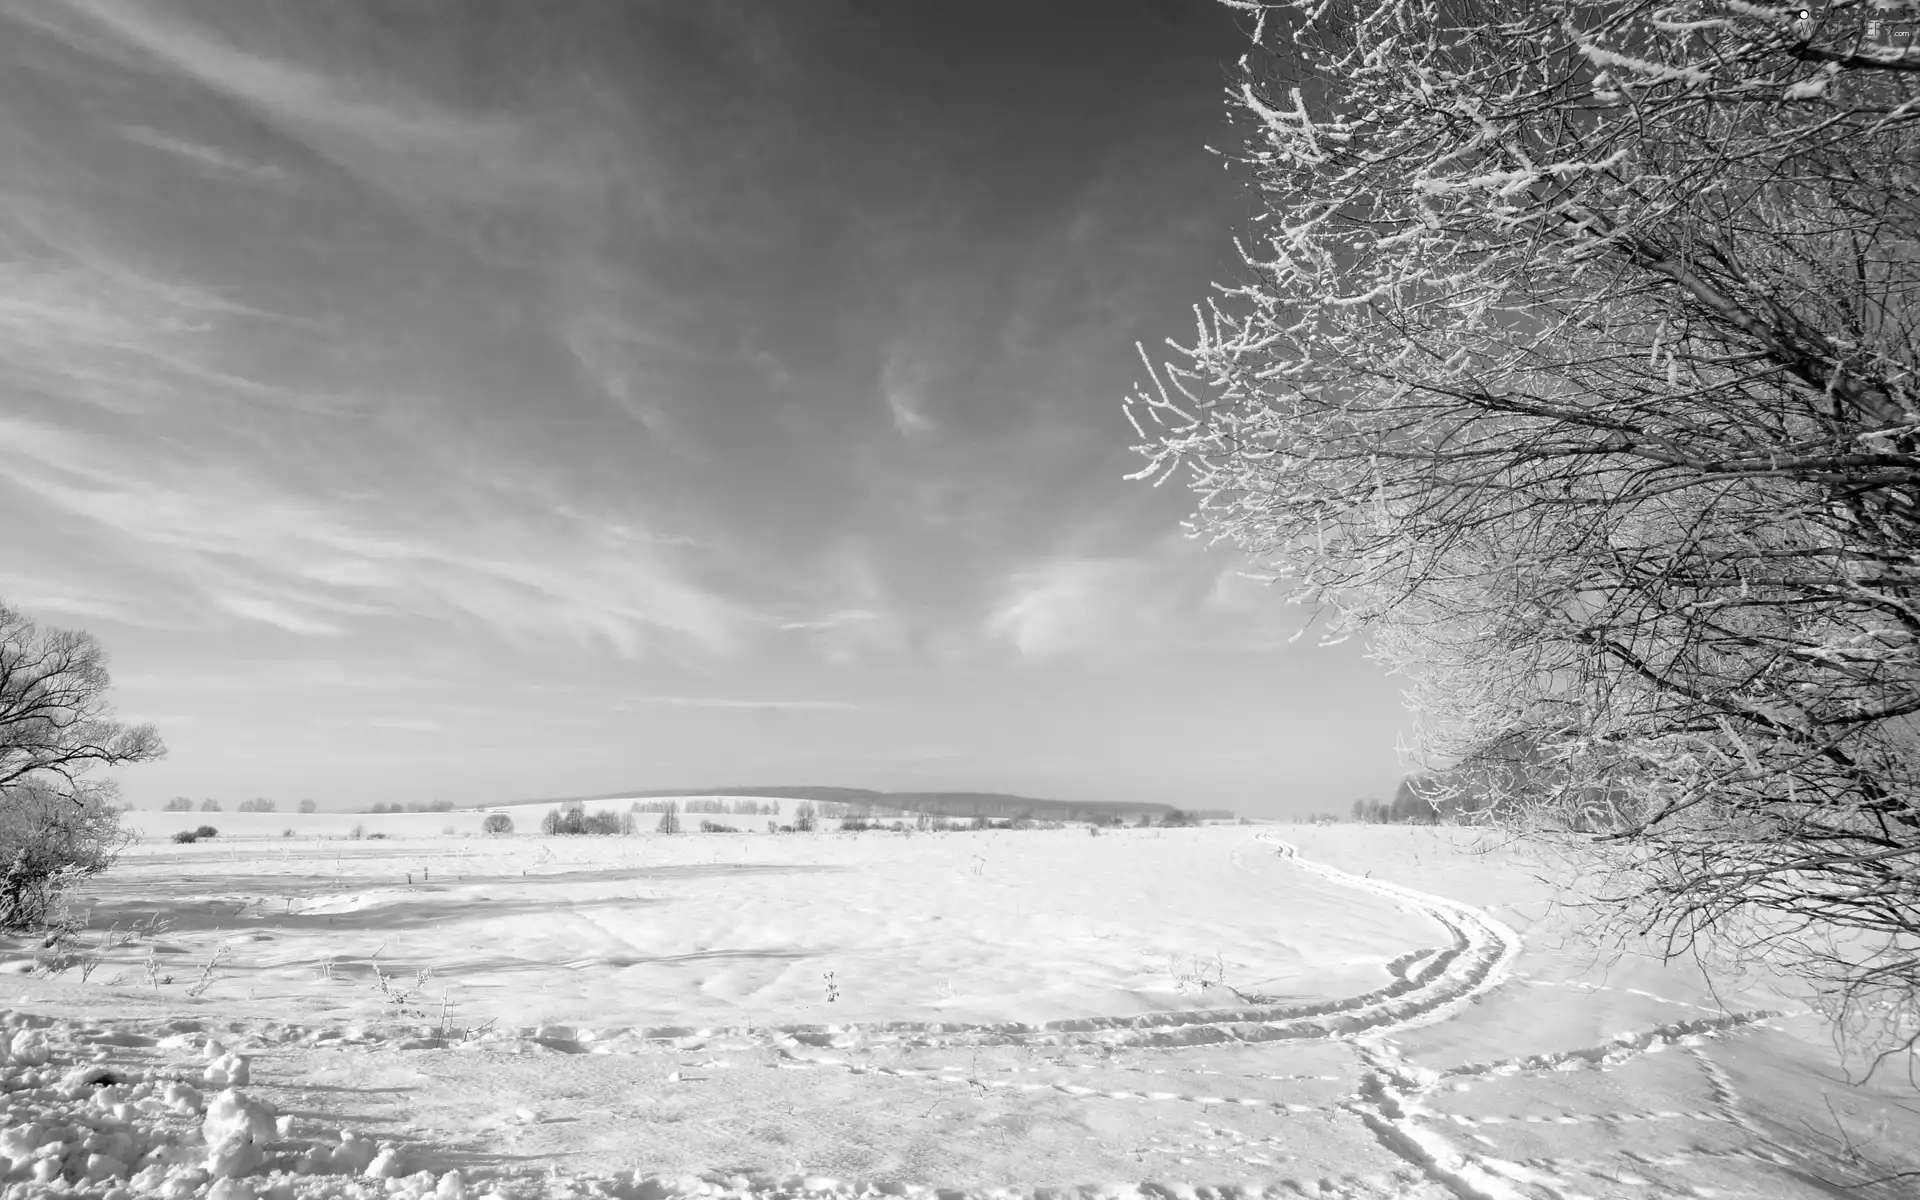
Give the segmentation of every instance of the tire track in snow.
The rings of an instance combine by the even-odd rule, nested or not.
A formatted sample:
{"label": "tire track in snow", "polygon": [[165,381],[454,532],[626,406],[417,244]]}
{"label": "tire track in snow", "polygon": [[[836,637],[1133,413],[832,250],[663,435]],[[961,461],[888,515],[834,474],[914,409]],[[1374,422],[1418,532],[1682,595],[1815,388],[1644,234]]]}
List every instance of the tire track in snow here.
{"label": "tire track in snow", "polygon": [[[1751,1025],[1781,1014],[1771,1010],[1751,1010],[1666,1024],[1619,1035],[1596,1045],[1508,1059],[1460,1064],[1440,1072],[1443,1078],[1470,1076],[1557,1073],[1582,1060],[1595,1067],[1610,1066],[1652,1051],[1677,1044],[1692,1047],[1694,1039]],[[1704,1060],[1708,1078],[1715,1090],[1716,1101],[1732,1092],[1710,1060]]]}
{"label": "tire track in snow", "polygon": [[1309,1004],[1252,1003],[1236,1008],[1159,1012],[1132,1016],[1069,1018],[1040,1023],[865,1022],[842,1025],[782,1025],[735,1028],[675,1026],[593,1030],[521,1028],[491,1036],[540,1040],[555,1048],[611,1053],[624,1043],[746,1038],[759,1044],[824,1048],[882,1047],[923,1048],[1016,1045],[1190,1046],[1338,1038],[1396,1032],[1440,1021],[1505,981],[1521,946],[1518,934],[1480,908],[1402,886],[1360,876],[1302,857],[1293,845],[1263,832],[1254,836],[1286,860],[1333,883],[1378,895],[1427,916],[1450,935],[1446,947],[1410,950],[1387,964],[1393,981],[1368,993]]}
{"label": "tire track in snow", "polygon": [[[1625,1124],[1682,1120],[1735,1125],[1753,1131],[1737,1109],[1737,1098],[1730,1082],[1692,1042],[1733,1032],[1772,1015],[1762,1011],[1625,1033],[1599,1046],[1494,1062],[1465,1064],[1435,1071],[1416,1067],[1371,1041],[1358,1042],[1364,1065],[1378,1074],[1390,1060],[1402,1096],[1424,1095],[1451,1081],[1466,1078],[1564,1074],[1568,1064],[1583,1062],[1598,1070],[1618,1066],[1631,1059],[1678,1043],[1701,1062],[1715,1106],[1712,1110],[1635,1109],[1585,1113],[1539,1112],[1472,1117],[1448,1113],[1433,1118],[1460,1126],[1516,1124]],[[838,1069],[854,1075],[868,1074],[971,1086],[985,1090],[1054,1091],[1073,1096],[1277,1109],[1296,1113],[1337,1110],[1341,1104],[1304,1105],[1261,1097],[1244,1097],[1199,1093],[1093,1088],[1053,1080],[1033,1081],[986,1079],[983,1075],[1043,1074],[1081,1070],[1151,1075],[1207,1075],[1229,1077],[1236,1082],[1338,1082],[1338,1076],[1153,1068],[1111,1063],[1055,1062],[980,1068],[951,1066],[925,1068],[855,1063],[849,1059],[788,1054],[776,1065],[783,1070]]]}
{"label": "tire track in snow", "polygon": [[[1449,1123],[1467,1128],[1515,1123],[1578,1124],[1684,1120],[1726,1122],[1753,1131],[1741,1114],[1732,1083],[1695,1044],[1773,1015],[1765,1012],[1724,1014],[1618,1036],[1597,1046],[1431,1071],[1413,1064],[1376,1039],[1445,1019],[1510,979],[1520,944],[1518,935],[1482,909],[1307,860],[1291,845],[1260,833],[1278,855],[1337,884],[1377,894],[1429,917],[1450,934],[1448,946],[1408,951],[1385,964],[1392,983],[1370,993],[1315,1005],[1250,1005],[1240,1009],[1057,1021],[1044,1024],[958,1025],[898,1022],[873,1025],[756,1027],[744,1031],[748,1041],[780,1046],[786,1069],[837,1068],[851,1073],[903,1077],[999,1092],[1055,1092],[1068,1097],[1263,1109],[1276,1114],[1345,1113],[1361,1121],[1386,1149],[1427,1179],[1466,1200],[1515,1200],[1540,1193],[1572,1195],[1559,1171],[1596,1171],[1599,1165],[1575,1160],[1529,1159],[1522,1163],[1463,1148],[1444,1135]],[[1086,1087],[1067,1080],[986,1078],[958,1067],[920,1068],[863,1065],[836,1058],[802,1058],[785,1047],[968,1044],[981,1046],[1044,1042],[1066,1046],[1158,1045],[1175,1047],[1214,1041],[1266,1041],[1284,1038],[1335,1040],[1354,1046],[1364,1068],[1354,1095],[1312,1106],[1261,1097]],[[1708,1077],[1716,1112],[1533,1113],[1472,1118],[1426,1110],[1421,1100],[1451,1080],[1556,1072],[1574,1064],[1600,1069],[1675,1043],[1687,1047]],[[740,1030],[686,1029],[609,1031],[545,1027],[506,1031],[483,1040],[527,1038],[571,1051],[619,1052],[620,1045],[700,1041],[741,1034]],[[1136,1071],[1147,1074],[1229,1075],[1238,1080],[1330,1080],[1322,1075],[1258,1075],[1213,1071],[1180,1072],[1110,1063],[1054,1062],[998,1068],[990,1074],[1077,1070]],[[1699,1157],[1749,1158],[1779,1163],[1753,1150],[1688,1151],[1643,1160],[1650,1165]]]}
{"label": "tire track in snow", "polygon": [[1438,951],[1414,951],[1395,960],[1389,967],[1407,986],[1412,1003],[1394,1014],[1391,1020],[1366,1028],[1365,1032],[1377,1036],[1441,1021],[1507,981],[1523,944],[1518,933],[1483,908],[1365,876],[1359,876],[1301,856],[1297,847],[1263,831],[1255,838],[1273,845],[1283,858],[1334,883],[1379,895],[1427,916],[1453,933],[1453,947]]}
{"label": "tire track in snow", "polygon": [[[973,1023],[916,1021],[734,1026],[657,1026],[594,1028],[570,1025],[524,1026],[499,1029],[459,1043],[470,1048],[498,1041],[533,1041],[569,1053],[618,1053],[628,1048],[689,1048],[718,1041],[787,1048],[930,1048],[1009,1045],[1172,1047],[1316,1039],[1327,1040],[1392,1033],[1441,1020],[1505,981],[1521,944],[1517,933],[1478,907],[1362,876],[1302,857],[1295,846],[1263,832],[1254,838],[1294,865],[1339,885],[1376,894],[1428,916],[1450,935],[1446,947],[1413,949],[1387,963],[1391,982],[1367,993],[1308,1004],[1283,1004],[1256,997],[1241,1007],[1159,1012],[1128,1016],[1069,1018],[1040,1023]],[[392,1040],[362,1026],[351,1031],[325,1028],[307,1029],[304,1041],[383,1042]],[[396,1049],[429,1049],[446,1045],[438,1038],[401,1035]]]}
{"label": "tire track in snow", "polygon": [[[1541,1184],[1553,1194],[1566,1194],[1565,1181],[1559,1174],[1568,1164],[1520,1163],[1481,1152],[1467,1152],[1434,1128],[1444,1122],[1469,1129],[1518,1124],[1621,1126],[1636,1122],[1668,1124],[1684,1121],[1727,1124],[1758,1137],[1759,1131],[1739,1113],[1734,1086],[1696,1044],[1703,1039],[1733,1032],[1778,1014],[1762,1010],[1669,1024],[1620,1035],[1598,1045],[1512,1059],[1465,1064],[1438,1071],[1415,1067],[1382,1042],[1364,1041],[1360,1050],[1368,1068],[1358,1095],[1341,1106],[1363,1120],[1387,1148],[1394,1150],[1465,1200],[1521,1200],[1512,1183]],[[1706,1111],[1634,1110],[1592,1113],[1542,1112],[1480,1117],[1433,1113],[1421,1100],[1449,1081],[1474,1078],[1558,1073],[1577,1063],[1600,1070],[1673,1045],[1684,1045],[1698,1062],[1712,1093],[1714,1108]],[[1580,1163],[1579,1170],[1594,1170],[1594,1163]],[[1752,1151],[1739,1150],[1728,1155],[1751,1155]]]}

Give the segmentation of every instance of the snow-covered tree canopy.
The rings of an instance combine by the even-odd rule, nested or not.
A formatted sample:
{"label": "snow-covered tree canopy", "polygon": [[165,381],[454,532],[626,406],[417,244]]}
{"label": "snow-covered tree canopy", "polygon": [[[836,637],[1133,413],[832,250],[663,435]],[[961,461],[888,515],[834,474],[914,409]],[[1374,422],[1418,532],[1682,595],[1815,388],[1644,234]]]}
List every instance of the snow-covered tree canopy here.
{"label": "snow-covered tree canopy", "polygon": [[1243,546],[1407,677],[1429,760],[1446,766],[1524,743],[1528,771],[1467,771],[1499,813],[1601,832],[1674,927],[1755,914],[1881,938],[1880,985],[1920,995],[1920,391],[1920,48],[1868,29],[1920,31],[1920,0],[1838,0],[1811,11],[1730,1],[1582,3],[1565,0],[1225,0],[1245,12],[1254,43],[1230,97],[1247,135],[1235,158],[1262,202],[1241,273],[1201,310],[1192,342],[1159,365],[1129,407],[1152,480],[1184,479],[1199,493],[1194,532]]}

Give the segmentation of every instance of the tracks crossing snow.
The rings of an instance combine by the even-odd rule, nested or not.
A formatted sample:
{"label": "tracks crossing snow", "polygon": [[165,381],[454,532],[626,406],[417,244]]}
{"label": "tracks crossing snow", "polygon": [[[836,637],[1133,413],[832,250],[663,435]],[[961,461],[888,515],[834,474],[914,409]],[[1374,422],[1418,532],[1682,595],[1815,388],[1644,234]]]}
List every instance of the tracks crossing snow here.
{"label": "tracks crossing snow", "polygon": [[[1765,1011],[1723,1013],[1621,1034],[1597,1045],[1429,1070],[1403,1059],[1385,1039],[1397,1033],[1447,1019],[1509,979],[1521,945],[1518,935],[1480,908],[1306,860],[1288,843],[1261,835],[1282,857],[1337,884],[1384,895],[1431,917],[1452,935],[1449,947],[1411,951],[1387,964],[1395,982],[1376,992],[1307,1011],[1266,1013],[1250,1037],[1246,1020],[1188,1023],[1179,1040],[1153,1038],[1151,1025],[1135,1040],[1104,1031],[1089,1039],[1100,1045],[1204,1045],[1192,1031],[1213,1027],[1243,1041],[1276,1041],[1276,1034],[1337,1040],[1353,1046],[1363,1069],[1355,1094],[1335,1102],[1317,1104],[1214,1092],[1080,1086],[1064,1079],[1020,1080],[1020,1073],[1065,1074],[1076,1070],[1169,1072],[1102,1062],[1000,1067],[997,1071],[862,1065],[844,1059],[787,1055],[788,1069],[835,1069],[924,1080],[988,1093],[1053,1091],[1071,1097],[1263,1110],[1277,1114],[1345,1113],[1362,1121],[1382,1145],[1429,1181],[1466,1200],[1513,1200],[1542,1194],[1574,1196],[1568,1177],[1621,1178],[1619,1171],[1577,1158],[1520,1163],[1455,1141],[1456,1131],[1493,1146],[1485,1135],[1506,1127],[1731,1126],[1750,1136],[1758,1132],[1741,1114],[1732,1082],[1698,1046],[1704,1039],[1733,1034],[1776,1014]],[[1711,1107],[1519,1112],[1476,1116],[1431,1111],[1422,1102],[1443,1088],[1457,1091],[1479,1080],[1562,1076],[1570,1070],[1608,1070],[1675,1046],[1685,1047],[1698,1064],[1711,1096]],[[1684,1151],[1676,1161],[1721,1157],[1773,1162],[1761,1150]],[[1236,1082],[1295,1082],[1333,1077],[1237,1073]],[[1029,1031],[1001,1029],[992,1042],[1018,1045]]]}
{"label": "tracks crossing snow", "polygon": [[1174,1047],[1387,1035],[1444,1019],[1506,981],[1521,946],[1519,935],[1481,908],[1394,884],[1355,875],[1300,856],[1295,846],[1264,833],[1255,836],[1288,862],[1341,886],[1371,892],[1427,916],[1449,936],[1445,947],[1412,950],[1388,963],[1391,982],[1367,993],[1308,1004],[1253,1002],[1232,1008],[1162,1012],[1126,1017],[1084,1017],[1034,1023],[873,1022],[842,1025],[790,1025],[737,1029],[677,1027],[627,1028],[546,1038],[540,1030],[524,1029],[517,1036],[564,1042],[599,1053],[616,1052],[622,1044],[676,1040],[746,1038],[819,1048],[922,1048],[1039,1045],[1096,1045],[1110,1047]]}
{"label": "tracks crossing snow", "polygon": [[[1433,1070],[1409,1061],[1387,1040],[1400,1033],[1448,1019],[1513,978],[1521,937],[1484,909],[1303,858],[1296,847],[1262,832],[1255,838],[1288,863],[1337,885],[1375,894],[1429,917],[1446,935],[1446,945],[1412,950],[1386,964],[1390,982],[1360,995],[1308,1005],[1250,1002],[1237,1008],[991,1025],[921,1022],[718,1028],[518,1029],[490,1035],[477,1041],[531,1040],[572,1053],[638,1053],[747,1045],[776,1049],[779,1068],[893,1077],[987,1093],[1050,1093],[1085,1101],[1112,1100],[1270,1113],[1278,1117],[1357,1118],[1426,1196],[1437,1186],[1467,1200],[1580,1195],[1568,1179],[1625,1180],[1632,1172],[1585,1154],[1520,1160],[1502,1155],[1499,1143],[1520,1126],[1532,1135],[1575,1140],[1579,1127],[1678,1126],[1724,1130],[1757,1141],[1758,1130],[1744,1115],[1732,1081],[1699,1046],[1703,1040],[1735,1034],[1774,1013],[1722,1013],[1616,1036],[1596,1045]],[[1584,1111],[1516,1103],[1523,1111],[1472,1115],[1444,1111],[1443,1094],[1518,1079],[1547,1081],[1571,1071],[1610,1070],[1669,1047],[1685,1048],[1706,1083],[1705,1105]],[[1359,1076],[1151,1068],[1113,1060],[1115,1048],[1170,1049],[1289,1041],[1335,1043],[1352,1048]],[[819,1054],[819,1050],[901,1051],[952,1047],[1057,1047],[1042,1063],[974,1068],[885,1065]],[[1651,1155],[1620,1147],[1614,1154],[1643,1166],[1737,1156],[1775,1162],[1755,1149],[1673,1147]],[[1257,1081],[1301,1085],[1287,1097],[1234,1094]],[[1128,1075],[1222,1076],[1220,1084],[1124,1079]],[[304,1038],[288,1029],[281,1041],[340,1042],[338,1031],[316,1030]],[[1340,1097],[1324,1085],[1353,1080],[1353,1092]],[[1078,1072],[1102,1072],[1084,1085],[1072,1078]],[[398,1048],[426,1048],[427,1042],[399,1042]],[[1075,1051],[1102,1053],[1100,1062]]]}

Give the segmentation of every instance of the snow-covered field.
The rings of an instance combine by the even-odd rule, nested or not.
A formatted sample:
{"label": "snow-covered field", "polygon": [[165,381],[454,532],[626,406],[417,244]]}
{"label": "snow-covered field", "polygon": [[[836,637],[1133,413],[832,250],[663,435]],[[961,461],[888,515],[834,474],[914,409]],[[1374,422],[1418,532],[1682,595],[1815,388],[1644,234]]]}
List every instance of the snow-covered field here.
{"label": "snow-covered field", "polygon": [[[1462,1197],[1915,1195],[1917,1177],[1846,1193],[1833,1189],[1920,1166],[1920,1104],[1900,1067],[1867,1085],[1851,1084],[1819,1021],[1769,979],[1707,980],[1693,966],[1593,959],[1519,860],[1474,852],[1460,831],[1397,827],[1217,826],[1187,830],[534,837],[540,810],[519,809],[516,837],[479,835],[480,815],[130,814],[148,838],[75,898],[92,925],[64,958],[18,940],[0,951],[7,1046],[0,1155],[8,1195],[281,1197],[366,1195],[1083,1194]],[[206,821],[222,829],[215,842],[174,846],[165,835]],[[354,823],[388,838],[347,839]],[[766,818],[715,817],[751,829]]]}

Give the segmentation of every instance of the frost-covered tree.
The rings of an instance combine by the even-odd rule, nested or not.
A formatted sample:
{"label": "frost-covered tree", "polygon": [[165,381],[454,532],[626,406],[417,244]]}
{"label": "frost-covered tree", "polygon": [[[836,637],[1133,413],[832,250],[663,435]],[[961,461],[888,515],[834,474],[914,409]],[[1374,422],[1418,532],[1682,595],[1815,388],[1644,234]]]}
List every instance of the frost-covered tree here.
{"label": "frost-covered tree", "polygon": [[126,726],[114,720],[104,695],[110,684],[104,651],[90,633],[46,628],[0,601],[0,874],[0,930],[32,929],[44,921],[61,894],[74,883],[107,869],[127,837],[120,827],[115,785],[88,777],[96,769],[154,760],[165,754],[159,736],[151,725]]}
{"label": "frost-covered tree", "polygon": [[1129,406],[1154,481],[1183,475],[1200,496],[1193,531],[1254,551],[1294,598],[1326,613],[1331,637],[1364,635],[1378,658],[1408,677],[1435,802],[1464,787],[1487,818],[1585,848],[1594,898],[1619,932],[1661,932],[1674,953],[1704,933],[1732,950],[1784,954],[1844,1016],[1909,1046],[1920,1029],[1920,412],[1914,373],[1920,358],[1920,53],[1868,35],[1868,26],[1920,28],[1917,0],[1833,0],[1813,16],[1732,0],[1305,0],[1272,4],[1225,0],[1245,12],[1253,43],[1230,93],[1247,138],[1233,155],[1261,204],[1239,274],[1199,311],[1196,330]]}

